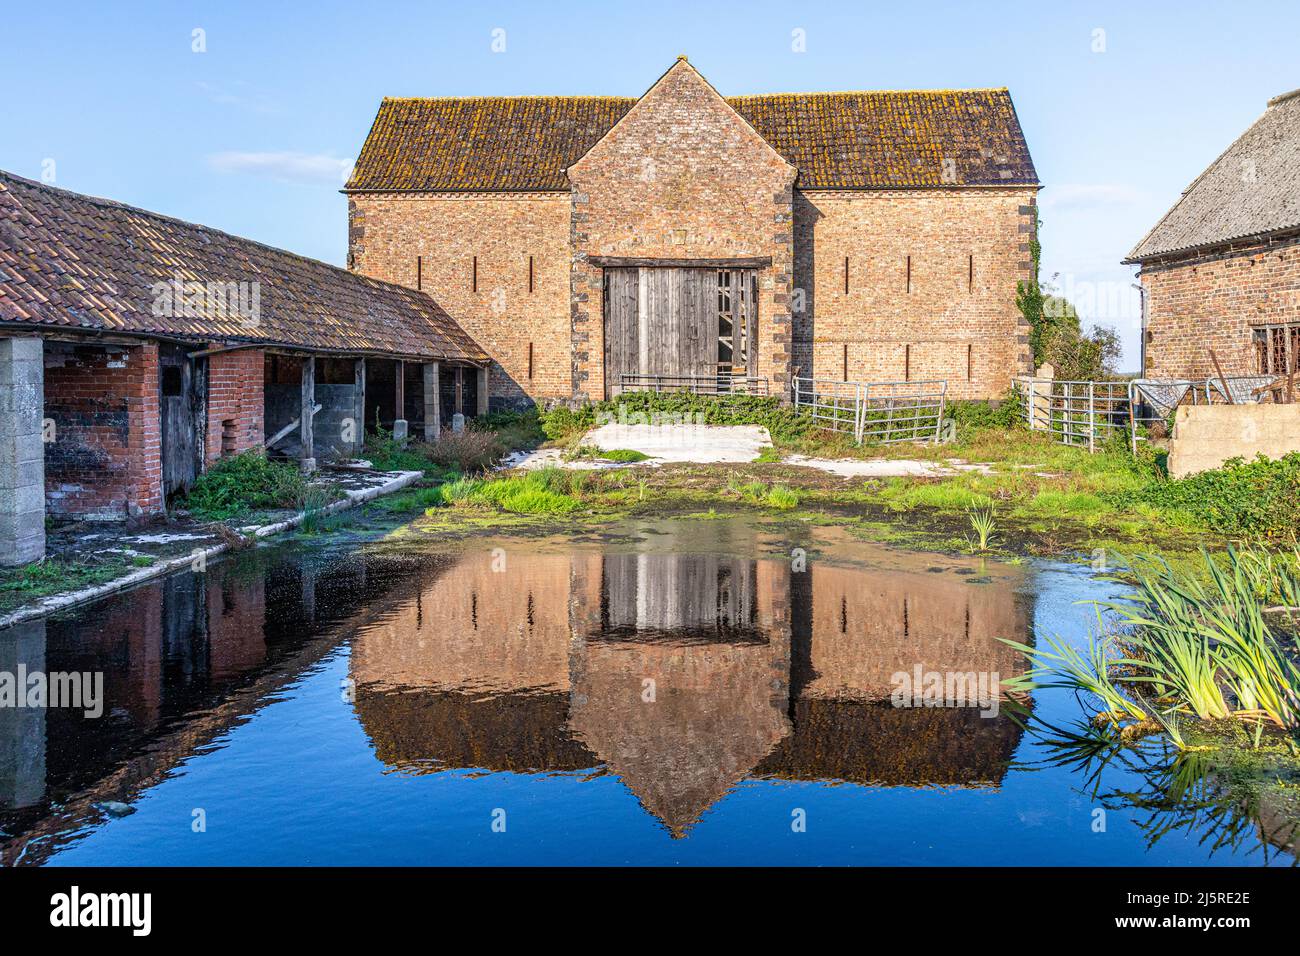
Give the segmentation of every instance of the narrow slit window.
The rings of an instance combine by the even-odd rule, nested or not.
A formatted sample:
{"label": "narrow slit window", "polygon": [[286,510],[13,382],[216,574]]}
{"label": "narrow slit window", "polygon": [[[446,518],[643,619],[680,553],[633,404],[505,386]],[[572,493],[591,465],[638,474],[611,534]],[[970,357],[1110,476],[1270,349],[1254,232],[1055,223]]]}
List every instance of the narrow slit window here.
{"label": "narrow slit window", "polygon": [[416,285],[417,290],[422,290],[422,256],[418,255],[416,264],[417,268]]}
{"label": "narrow slit window", "polygon": [[476,293],[478,290],[478,265],[477,256],[473,256],[472,262],[471,291]]}
{"label": "narrow slit window", "polygon": [[535,274],[534,269],[534,257],[530,255],[528,259],[528,292],[531,293],[534,291],[534,278]]}
{"label": "narrow slit window", "polygon": [[845,256],[844,261],[843,274],[844,290],[844,294],[848,295],[850,290],[849,265],[849,257]]}
{"label": "narrow slit window", "polygon": [[912,258],[910,255],[906,257],[906,292],[909,293],[912,291]]}
{"label": "narrow slit window", "polygon": [[532,380],[534,376],[534,343],[530,341],[528,345],[528,370],[527,375],[529,380]]}
{"label": "narrow slit window", "polygon": [[904,376],[904,381],[910,381],[911,364],[910,361],[911,349],[910,344],[906,344],[904,357],[905,361]]}
{"label": "narrow slit window", "polygon": [[973,380],[973,345],[968,343],[967,350],[967,364],[966,377],[968,381]]}
{"label": "narrow slit window", "polygon": [[843,344],[843,381],[847,382],[849,380],[848,359],[849,346],[847,342]]}
{"label": "narrow slit window", "polygon": [[968,256],[968,292],[973,292],[973,255]]}

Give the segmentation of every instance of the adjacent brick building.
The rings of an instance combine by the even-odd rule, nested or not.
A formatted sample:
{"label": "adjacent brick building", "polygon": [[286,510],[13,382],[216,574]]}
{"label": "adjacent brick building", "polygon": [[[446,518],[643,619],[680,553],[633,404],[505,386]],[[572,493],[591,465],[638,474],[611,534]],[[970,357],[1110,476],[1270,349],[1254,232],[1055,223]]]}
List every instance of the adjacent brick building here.
{"label": "adjacent brick building", "polygon": [[1300,90],[1271,99],[1264,114],[1188,187],[1177,202],[1132,251],[1125,262],[1138,265],[1146,302],[1143,336],[1144,373],[1148,378],[1203,379],[1217,375],[1210,353],[1213,349],[1226,375],[1281,375],[1300,368]]}
{"label": "adjacent brick building", "polygon": [[432,293],[493,356],[492,401],[504,405],[599,398],[616,393],[626,376],[748,376],[785,395],[791,374],[837,380],[947,379],[953,397],[999,397],[1031,363],[1026,329],[1014,304],[1016,282],[1029,276],[1038,180],[1007,90],[790,94],[724,98],[682,58],[641,97],[495,97],[384,99],[349,183],[349,266],[358,272]]}

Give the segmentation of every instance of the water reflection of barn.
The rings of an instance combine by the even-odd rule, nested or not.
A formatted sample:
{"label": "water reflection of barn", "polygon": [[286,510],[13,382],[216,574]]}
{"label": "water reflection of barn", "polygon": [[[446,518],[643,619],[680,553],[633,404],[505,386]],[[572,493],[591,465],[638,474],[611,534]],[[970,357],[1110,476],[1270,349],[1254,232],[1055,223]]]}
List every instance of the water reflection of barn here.
{"label": "water reflection of barn", "polygon": [[983,718],[972,708],[898,709],[887,703],[893,673],[911,670],[1016,672],[1015,655],[995,638],[1027,634],[1027,613],[1016,595],[1017,571],[982,585],[966,584],[959,563],[928,569],[814,567],[794,574],[786,561],[672,551],[671,540],[646,553],[511,554],[502,572],[488,555],[466,555],[406,605],[358,634],[350,657],[359,715],[381,761],[413,772],[464,769],[544,773],[600,768],[618,774],[645,808],[680,834],[736,783],[749,776],[891,785],[997,786],[1017,743],[1019,730],[1007,717]]}

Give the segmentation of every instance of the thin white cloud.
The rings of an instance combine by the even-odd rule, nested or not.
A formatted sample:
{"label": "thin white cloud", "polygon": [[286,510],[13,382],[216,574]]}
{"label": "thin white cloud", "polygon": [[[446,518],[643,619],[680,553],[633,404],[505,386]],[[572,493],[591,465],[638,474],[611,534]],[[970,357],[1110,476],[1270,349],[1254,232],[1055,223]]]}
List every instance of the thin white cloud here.
{"label": "thin white cloud", "polygon": [[266,114],[281,112],[279,105],[266,94],[255,89],[244,81],[237,81],[229,85],[216,84],[198,80],[195,85],[211,102],[224,106],[229,106],[252,112]]}
{"label": "thin white cloud", "polygon": [[225,174],[245,174],[261,176],[288,183],[308,185],[337,185],[347,181],[355,160],[326,154],[312,154],[290,151],[264,152],[227,151],[207,156],[207,162],[212,169]]}
{"label": "thin white cloud", "polygon": [[1050,185],[1044,188],[1039,200],[1039,205],[1046,209],[1094,209],[1133,206],[1143,201],[1145,197],[1141,191],[1126,185],[1098,183],[1094,184],[1078,183],[1067,183],[1058,185]]}

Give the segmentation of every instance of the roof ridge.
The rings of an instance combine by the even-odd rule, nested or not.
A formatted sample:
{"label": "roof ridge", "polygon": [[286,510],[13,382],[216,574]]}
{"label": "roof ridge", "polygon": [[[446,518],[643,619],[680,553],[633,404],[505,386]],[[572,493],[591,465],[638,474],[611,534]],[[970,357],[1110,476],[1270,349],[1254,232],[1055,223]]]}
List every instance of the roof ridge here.
{"label": "roof ridge", "polygon": [[833,96],[875,94],[933,94],[1009,92],[1009,87],[996,87],[930,88],[899,88],[826,91],[788,91],[752,94],[742,94],[725,97],[729,99],[737,99],[785,96]]}
{"label": "roof ridge", "polygon": [[[791,96],[809,97],[878,94],[912,95],[917,94],[938,95],[960,93],[990,93],[1009,92],[1009,86],[995,87],[919,88],[892,88],[814,91],[785,91],[724,95],[725,100]],[[638,101],[642,96],[612,94],[472,94],[460,96],[383,96],[381,102],[446,102],[488,100],[569,100]]]}
{"label": "roof ridge", "polygon": [[636,101],[641,97],[633,96],[590,94],[526,94],[522,95],[476,94],[461,96],[384,96],[380,102],[422,102],[445,101],[504,100],[622,100]]}

